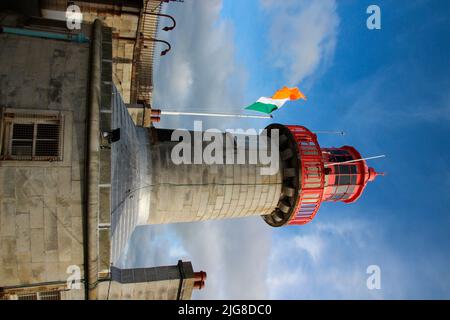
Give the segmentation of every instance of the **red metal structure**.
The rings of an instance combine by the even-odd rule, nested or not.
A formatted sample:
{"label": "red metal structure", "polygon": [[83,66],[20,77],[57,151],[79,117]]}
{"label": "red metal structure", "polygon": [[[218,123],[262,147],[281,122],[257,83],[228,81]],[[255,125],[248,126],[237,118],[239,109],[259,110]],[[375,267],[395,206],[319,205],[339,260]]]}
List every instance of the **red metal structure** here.
{"label": "red metal structure", "polygon": [[350,146],[344,146],[340,148],[326,148],[322,149],[323,162],[327,171],[325,184],[325,188],[322,201],[342,201],[346,203],[350,203],[356,201],[361,195],[368,182],[374,180],[377,175],[383,175],[368,167],[366,161],[348,162],[363,158],[356,149]]}
{"label": "red metal structure", "polygon": [[268,126],[268,129],[280,129],[280,151],[283,168],[283,189],[278,206],[270,216],[263,216],[267,223],[276,227],[286,225],[302,225],[311,221],[318,211],[322,202],[327,201],[332,202],[341,201],[347,203],[354,202],[360,197],[368,182],[374,180],[378,174],[373,168],[369,168],[366,162],[355,148],[348,146],[337,148],[321,148],[315,134],[303,126],[284,126],[276,124]]}
{"label": "red metal structure", "polygon": [[292,133],[297,144],[300,161],[301,178],[301,187],[296,205],[294,210],[295,214],[288,222],[292,225],[304,224],[313,219],[320,207],[324,190],[324,169],[321,151],[316,135],[303,126],[286,126]]}

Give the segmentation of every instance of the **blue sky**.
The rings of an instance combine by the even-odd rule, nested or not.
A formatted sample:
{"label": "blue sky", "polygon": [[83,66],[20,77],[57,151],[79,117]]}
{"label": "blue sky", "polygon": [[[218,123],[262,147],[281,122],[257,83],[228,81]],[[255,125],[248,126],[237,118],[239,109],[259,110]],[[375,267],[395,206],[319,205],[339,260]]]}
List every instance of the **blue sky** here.
{"label": "blue sky", "polygon": [[[269,95],[284,85],[297,85],[309,100],[290,103],[274,114],[274,122],[303,125],[316,130],[345,130],[346,136],[319,135],[321,146],[353,145],[365,156],[387,154],[387,158],[370,162],[374,167],[387,173],[368,186],[359,201],[350,205],[330,203],[324,204],[313,222],[304,226],[272,229],[258,218],[225,221],[142,227],[135,232],[128,255],[129,265],[172,264],[181,258],[192,261],[196,269],[205,269],[209,275],[206,289],[195,294],[195,298],[348,299],[450,298],[450,150],[450,67],[449,63],[450,41],[450,4],[446,1],[367,1],[357,0],[333,1],[267,0],[225,1],[187,0],[182,4],[171,4],[166,10],[177,18],[178,27],[170,33],[158,35],[172,43],[173,49],[167,56],[156,62],[154,104],[169,109],[197,109],[238,112],[262,95]],[[268,122],[255,121],[245,122],[209,120],[206,125],[223,129],[237,127],[264,127]],[[373,264],[381,267],[381,290],[367,290],[366,267]],[[366,9],[371,3],[381,7],[381,30],[368,30]],[[160,127],[192,127],[192,118],[162,120]],[[133,243],[148,243],[134,250]]]}

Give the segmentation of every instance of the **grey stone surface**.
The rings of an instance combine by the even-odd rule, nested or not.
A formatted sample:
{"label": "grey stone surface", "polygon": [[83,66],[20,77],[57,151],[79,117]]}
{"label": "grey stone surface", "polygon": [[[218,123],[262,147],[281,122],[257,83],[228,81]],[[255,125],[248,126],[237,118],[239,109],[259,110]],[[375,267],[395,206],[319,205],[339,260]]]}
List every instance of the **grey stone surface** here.
{"label": "grey stone surface", "polygon": [[111,190],[111,243],[112,249],[111,260],[114,265],[118,264],[121,256],[126,245],[139,221],[139,214],[146,213],[141,211],[145,208],[145,200],[142,196],[146,182],[144,172],[149,169],[145,166],[149,165],[143,154],[143,148],[148,142],[145,133],[139,131],[134,124],[126,108],[118,91],[113,86],[113,98],[112,102],[113,114],[113,129],[120,128],[120,140],[112,144],[111,151],[111,165],[112,169]]}
{"label": "grey stone surface", "polygon": [[197,221],[202,220],[241,217],[253,215],[263,215],[271,213],[277,205],[277,199],[272,196],[275,194],[279,195],[281,191],[281,185],[282,179],[280,171],[272,177],[260,175],[261,164],[211,165],[193,165],[187,164],[175,165],[170,158],[172,149],[177,142],[163,141],[149,148],[148,153],[152,160],[151,185],[147,190],[150,194],[149,198],[151,199],[148,220],[150,224]]}
{"label": "grey stone surface", "polygon": [[100,271],[105,270],[109,270],[110,262],[110,250],[111,252],[110,243],[110,230],[108,229],[100,229],[99,232],[99,269]]}
{"label": "grey stone surface", "polygon": [[100,299],[108,299],[112,300],[121,299],[133,299],[140,300],[144,299],[151,300],[176,300],[180,289],[180,299],[190,299],[192,295],[193,285],[194,283],[193,278],[192,265],[188,262],[184,262],[183,265],[187,269],[182,282],[178,266],[165,266],[148,268],[126,269],[111,268],[112,279],[111,283],[108,281],[101,282],[99,285],[99,295]]}
{"label": "grey stone surface", "polygon": [[82,229],[82,205],[84,165],[86,106],[86,98],[88,79],[89,45],[53,40],[0,34],[0,106],[29,112],[46,110],[61,111],[64,117],[64,138],[63,161],[50,162],[42,161],[0,161],[0,287],[51,281],[65,281],[67,276],[65,272],[67,266],[74,264],[79,266],[83,272]]}
{"label": "grey stone surface", "polygon": [[111,207],[110,203],[111,199],[111,188],[109,187],[100,187],[99,190],[99,200],[100,206],[99,219],[99,223],[102,224],[110,224],[111,222]]}

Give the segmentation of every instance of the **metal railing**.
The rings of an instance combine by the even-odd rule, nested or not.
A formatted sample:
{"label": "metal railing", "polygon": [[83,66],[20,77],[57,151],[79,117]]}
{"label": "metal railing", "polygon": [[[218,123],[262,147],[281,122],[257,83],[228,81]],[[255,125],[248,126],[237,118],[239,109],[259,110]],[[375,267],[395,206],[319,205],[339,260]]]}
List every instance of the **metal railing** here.
{"label": "metal railing", "polygon": [[151,101],[151,93],[153,89],[153,62],[156,44],[155,39],[159,24],[159,14],[161,11],[161,1],[153,0],[146,0],[139,19],[137,34],[133,55],[133,64],[131,84],[131,103],[142,101],[149,105]]}
{"label": "metal railing", "polygon": [[300,126],[288,126],[296,140],[300,157],[301,183],[301,187],[298,201],[294,211],[294,217],[289,221],[288,225],[300,225],[305,224],[311,221],[319,209],[321,204],[322,197],[324,190],[324,169],[321,150],[316,137],[313,133],[304,127]]}

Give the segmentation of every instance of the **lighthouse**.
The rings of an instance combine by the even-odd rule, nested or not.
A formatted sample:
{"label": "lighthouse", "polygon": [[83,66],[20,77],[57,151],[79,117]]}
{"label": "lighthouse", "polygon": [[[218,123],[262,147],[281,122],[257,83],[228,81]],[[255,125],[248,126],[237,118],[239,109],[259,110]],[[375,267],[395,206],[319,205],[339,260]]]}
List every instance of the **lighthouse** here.
{"label": "lighthouse", "polygon": [[[316,134],[304,126],[297,125],[271,124],[265,128],[267,154],[276,165],[276,170],[267,170],[270,164],[258,157],[257,161],[248,161],[258,152],[251,144],[252,136],[247,134],[245,143],[239,145],[239,134],[231,135],[227,131],[216,133],[216,138],[207,142],[208,130],[195,130],[185,132],[193,139],[186,142],[189,156],[179,151],[180,136],[175,129],[136,126],[130,117],[118,92],[114,89],[112,130],[120,130],[120,139],[111,145],[112,165],[112,262],[117,260],[136,226],[206,221],[211,220],[260,216],[270,227],[278,227],[307,224],[315,218],[323,202],[338,202],[351,203],[360,198],[368,183],[374,180],[379,173],[369,166],[356,148],[350,146],[326,147],[320,145]],[[215,157],[224,160],[212,162],[201,159],[196,162],[196,155],[205,154],[218,136],[224,143],[224,150]],[[189,158],[191,162],[182,163],[174,158],[174,154]],[[246,161],[237,161],[243,151]],[[195,142],[196,137],[203,137],[201,144]],[[153,114],[158,114],[159,110],[151,110]]]}
{"label": "lighthouse", "polygon": [[[348,146],[337,148],[324,148],[319,145],[316,135],[304,126],[273,124],[266,128],[269,138],[274,130],[278,131],[277,150],[272,150],[279,159],[279,168],[273,175],[262,174],[262,163],[226,164],[225,160],[220,164],[174,164],[171,158],[172,152],[178,141],[170,141],[171,130],[155,129],[154,141],[148,144],[148,153],[151,160],[151,169],[146,180],[151,182],[147,189],[143,186],[144,193],[148,193],[148,207],[147,224],[201,221],[215,219],[261,216],[271,227],[278,227],[288,225],[302,225],[311,221],[316,215],[323,201],[332,202],[341,201],[347,203],[354,202],[360,197],[368,182],[373,181],[377,175],[376,171],[368,166],[366,162],[355,148]],[[237,153],[235,146],[233,157]]]}
{"label": "lighthouse", "polygon": [[[138,181],[127,193],[139,198],[137,224],[162,224],[257,216],[261,216],[269,226],[276,227],[307,224],[316,216],[322,202],[337,202],[352,203],[360,197],[368,182],[373,181],[378,174],[373,168],[369,168],[366,162],[355,148],[348,146],[336,148],[320,147],[316,134],[303,126],[295,125],[270,124],[265,130],[268,139],[273,138],[276,131],[275,144],[267,146],[277,165],[277,170],[269,174],[263,170],[268,167],[259,160],[255,162],[244,161],[238,162],[229,161],[230,152],[224,150],[219,161],[208,163],[194,160],[188,163],[181,163],[173,158],[178,151],[179,140],[172,129],[145,128],[129,126],[136,134],[133,141],[136,146],[136,167],[140,168]],[[239,148],[236,143],[237,138],[223,132],[220,138],[228,145],[232,145],[231,157],[234,161],[242,150],[248,160],[255,151],[248,142]],[[211,146],[203,140],[199,145],[201,153]],[[189,131],[192,137],[203,135],[207,132]],[[189,140],[188,147],[195,151],[195,143]],[[189,159],[196,157],[189,151]]]}

